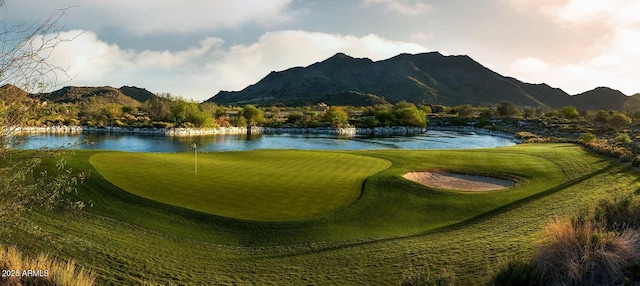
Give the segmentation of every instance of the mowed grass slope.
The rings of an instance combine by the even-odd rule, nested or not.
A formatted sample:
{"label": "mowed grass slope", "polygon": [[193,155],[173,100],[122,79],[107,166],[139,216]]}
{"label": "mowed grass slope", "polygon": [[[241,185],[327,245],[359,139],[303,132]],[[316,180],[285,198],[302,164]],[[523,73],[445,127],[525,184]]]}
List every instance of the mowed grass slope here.
{"label": "mowed grass slope", "polygon": [[[91,170],[91,175],[77,195],[94,206],[73,215],[43,212],[30,213],[20,222],[0,233],[0,242],[36,252],[45,251],[74,260],[98,272],[98,284],[163,284],[358,285],[398,285],[405,271],[440,273],[443,269],[454,272],[460,285],[484,285],[504,262],[516,258],[525,260],[531,256],[534,244],[543,238],[542,228],[552,217],[572,214],[602,198],[638,192],[640,180],[636,172],[569,144],[517,145],[508,148],[450,151],[368,151],[343,153],[375,157],[393,162],[392,166],[369,177],[364,183],[364,192],[361,198],[349,206],[329,213],[318,219],[278,223],[241,221],[208,215],[144,199],[121,190],[103,178],[89,163],[89,157],[97,152],[79,151],[67,164],[77,170]],[[474,194],[430,189],[401,178],[403,172],[433,168],[496,174],[519,179],[519,185],[510,190]]]}
{"label": "mowed grass slope", "polygon": [[180,153],[176,154],[144,153],[102,153],[91,156],[90,160],[100,174],[117,186],[132,193],[146,198],[211,214],[246,220],[269,221],[281,221],[305,219],[320,216],[348,206],[357,200],[361,193],[363,181],[369,176],[387,168],[392,164],[388,160],[341,153],[274,151],[202,153],[198,155],[198,175],[195,174],[195,161],[194,154]]}

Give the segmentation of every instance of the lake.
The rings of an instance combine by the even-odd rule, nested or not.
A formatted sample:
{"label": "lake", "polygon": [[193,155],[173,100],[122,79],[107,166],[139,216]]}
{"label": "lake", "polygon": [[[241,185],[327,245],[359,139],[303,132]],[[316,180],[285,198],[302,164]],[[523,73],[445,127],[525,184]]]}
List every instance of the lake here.
{"label": "lake", "polygon": [[338,150],[370,150],[393,149],[455,149],[488,148],[513,145],[516,143],[511,139],[468,132],[440,131],[429,131],[425,134],[406,136],[379,137],[363,136],[346,136],[322,134],[274,134],[252,135],[216,135],[190,138],[180,137],[149,136],[122,134],[92,134],[70,135],[33,135],[23,138],[24,142],[15,147],[19,149],[58,148],[112,150],[138,152],[186,152],[191,150],[189,145],[196,143],[199,151],[240,151],[262,149]]}

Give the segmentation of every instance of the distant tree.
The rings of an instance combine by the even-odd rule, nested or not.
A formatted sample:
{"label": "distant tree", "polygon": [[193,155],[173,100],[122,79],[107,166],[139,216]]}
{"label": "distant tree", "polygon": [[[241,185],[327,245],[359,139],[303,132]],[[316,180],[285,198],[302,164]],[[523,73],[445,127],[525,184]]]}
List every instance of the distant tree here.
{"label": "distant tree", "polygon": [[616,129],[628,127],[632,121],[632,119],[626,115],[622,113],[615,113],[615,114],[609,117],[608,120],[608,124]]}
{"label": "distant tree", "polygon": [[[23,125],[31,113],[43,107],[33,100],[10,89],[0,90],[0,224],[18,223],[17,218],[23,210],[36,209],[51,209],[84,206],[81,202],[71,200],[66,194],[75,191],[75,186],[85,178],[83,173],[78,174],[66,167],[66,161],[55,156],[61,154],[44,150],[40,150],[27,153],[14,151],[17,128]],[[0,83],[10,83],[30,93],[47,91],[56,85],[58,73],[66,74],[64,69],[49,63],[48,58],[59,43],[66,40],[59,37],[58,21],[64,13],[64,9],[52,13],[50,17],[42,22],[31,25],[15,26],[0,25]],[[57,162],[57,169],[45,171],[43,162]],[[5,9],[4,1],[0,0],[0,8]]]}
{"label": "distant tree", "polygon": [[150,118],[155,121],[163,121],[167,122],[171,121],[172,112],[171,109],[171,99],[164,97],[159,96],[146,101],[143,105],[143,108],[147,113]]}
{"label": "distant tree", "polygon": [[608,112],[604,110],[599,110],[594,116],[593,120],[595,121],[593,122],[601,123],[603,124],[608,122],[609,116],[612,115]]}
{"label": "distant tree", "polygon": [[426,127],[426,115],[423,111],[418,109],[415,104],[404,101],[402,101],[394,105],[392,109],[393,114],[396,120],[396,125],[412,126],[421,127]]}
{"label": "distant tree", "polygon": [[199,109],[203,112],[209,114],[213,117],[216,117],[218,110],[221,109],[223,109],[216,104],[211,102],[205,102],[198,105]]}
{"label": "distant tree", "polygon": [[561,115],[560,114],[558,110],[552,110],[548,111],[545,115],[546,117],[551,118],[557,118]]}
{"label": "distant tree", "polygon": [[535,108],[531,107],[526,107],[522,109],[523,117],[526,118],[531,118],[535,117],[536,113],[536,112]]}
{"label": "distant tree", "polygon": [[559,112],[562,116],[563,117],[567,119],[575,119],[579,117],[579,113],[575,107],[571,106],[565,106],[560,109]]}
{"label": "distant tree", "polygon": [[423,105],[420,107],[420,111],[421,109],[425,114],[429,114],[433,113],[431,107],[427,105]]}
{"label": "distant tree", "polygon": [[122,107],[120,104],[114,103],[109,103],[111,104],[106,104],[102,106],[102,113],[109,119],[116,119],[120,118],[123,114]]}
{"label": "distant tree", "polygon": [[479,116],[482,118],[492,118],[493,116],[496,112],[493,111],[495,111],[494,108],[480,108],[479,112],[480,110]]}
{"label": "distant tree", "polygon": [[246,105],[243,110],[242,113],[249,125],[254,126],[258,125],[263,123],[264,119],[264,111],[252,105]]}
{"label": "distant tree", "polygon": [[239,127],[247,127],[247,121],[245,117],[239,114],[238,115],[232,118],[230,123],[234,126]]}
{"label": "distant tree", "polygon": [[503,117],[512,117],[518,114],[519,110],[519,109],[516,105],[511,102],[507,101],[503,101],[497,106],[497,110],[498,116]]}
{"label": "distant tree", "polygon": [[204,128],[208,128],[215,127],[216,123],[213,116],[209,113],[204,112],[199,109],[197,103],[192,103],[188,105],[187,117],[186,121],[190,123],[195,127]]}
{"label": "distant tree", "polygon": [[396,118],[394,114],[391,110],[380,110],[379,112],[378,110],[374,118],[380,125],[385,126],[390,126],[396,123]]}
{"label": "distant tree", "polygon": [[285,122],[285,123],[297,125],[300,125],[304,117],[304,115],[302,112],[298,111],[294,111],[289,113]]}
{"label": "distant tree", "polygon": [[323,117],[323,122],[328,123],[333,127],[340,128],[349,126],[349,116],[347,112],[343,108],[339,107],[331,106],[325,113]]}
{"label": "distant tree", "polygon": [[459,117],[463,118],[468,120],[469,119],[473,118],[474,114],[474,109],[471,105],[467,104],[463,105],[462,105],[455,107],[455,109],[457,112]]}
{"label": "distant tree", "polygon": [[169,108],[171,112],[170,121],[177,125],[181,124],[185,122],[188,116],[189,107],[189,103],[185,100],[181,98],[174,100],[172,100],[170,104],[170,108]]}

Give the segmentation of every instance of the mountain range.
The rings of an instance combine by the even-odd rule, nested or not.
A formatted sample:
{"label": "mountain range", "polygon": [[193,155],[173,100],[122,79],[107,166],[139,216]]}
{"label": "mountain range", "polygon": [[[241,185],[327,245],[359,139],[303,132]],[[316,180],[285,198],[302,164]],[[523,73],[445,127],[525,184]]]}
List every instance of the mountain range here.
{"label": "mountain range", "polygon": [[546,84],[530,84],[511,77],[505,77],[485,67],[468,56],[445,56],[437,52],[416,54],[401,54],[385,60],[373,61],[367,58],[353,58],[341,52],[325,60],[306,67],[296,67],[277,72],[272,72],[258,82],[239,91],[222,91],[206,101],[221,104],[245,104],[268,105],[278,104],[296,106],[313,105],[321,102],[331,105],[353,105],[358,106],[382,103],[395,103],[403,100],[419,104],[432,104],[452,106],[466,104],[483,106],[509,101],[519,106],[555,108],[571,105],[581,110],[599,110],[640,111],[640,95],[628,96],[619,91],[610,88],[602,87],[576,95],[571,95],[558,88],[553,88]]}
{"label": "mountain range", "polygon": [[[256,83],[238,91],[222,91],[206,101],[224,105],[242,105],[247,104],[301,106],[317,104],[363,106],[389,103],[393,104],[403,100],[415,103],[453,106],[467,104],[478,106],[486,106],[508,101],[520,106],[538,107],[555,109],[570,105],[580,110],[614,110],[626,112],[640,112],[640,94],[628,96],[617,90],[601,87],[576,95],[570,95],[562,90],[545,84],[530,84],[511,77],[503,76],[485,67],[468,56],[445,56],[437,52],[416,54],[401,54],[385,60],[376,61],[366,58],[355,58],[339,53],[323,61],[304,67],[296,67],[277,72],[272,72]],[[29,94],[12,85],[0,86],[0,97],[11,96],[28,96],[42,101],[61,102],[81,102],[95,98],[101,103],[115,103],[134,106],[157,95],[143,88],[125,86],[118,88],[108,86],[98,87],[83,87],[67,86],[49,93]]]}
{"label": "mountain range", "polygon": [[98,87],[85,87],[67,86],[55,91],[46,93],[40,93],[30,94],[13,85],[6,84],[0,87],[0,95],[9,96],[26,96],[43,101],[47,101],[59,103],[77,103],[89,100],[93,98],[97,99],[102,103],[116,103],[126,105],[135,106],[156,96],[155,94],[145,89],[136,87],[124,86],[120,88],[116,88],[108,86]]}

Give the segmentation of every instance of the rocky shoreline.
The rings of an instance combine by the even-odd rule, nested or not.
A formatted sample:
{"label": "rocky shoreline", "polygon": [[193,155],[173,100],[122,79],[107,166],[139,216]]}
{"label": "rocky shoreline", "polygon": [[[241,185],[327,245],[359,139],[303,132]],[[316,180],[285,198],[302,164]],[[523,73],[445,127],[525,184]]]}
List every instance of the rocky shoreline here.
{"label": "rocky shoreline", "polygon": [[427,129],[418,127],[404,126],[381,127],[369,128],[332,128],[328,127],[312,128],[293,128],[288,127],[284,128],[264,127],[230,127],[208,128],[141,128],[119,127],[102,127],[80,126],[48,126],[46,127],[20,127],[15,129],[17,134],[92,134],[96,133],[109,134],[132,134],[156,136],[163,136],[184,137],[214,135],[266,134],[294,133],[295,134],[325,134],[348,135],[393,135],[397,136],[421,134],[425,133]]}
{"label": "rocky shoreline", "polygon": [[469,132],[472,132],[480,134],[500,137],[508,139],[518,140],[515,135],[495,130],[492,130],[484,128],[480,128],[469,126],[429,126],[428,130],[441,131]]}

